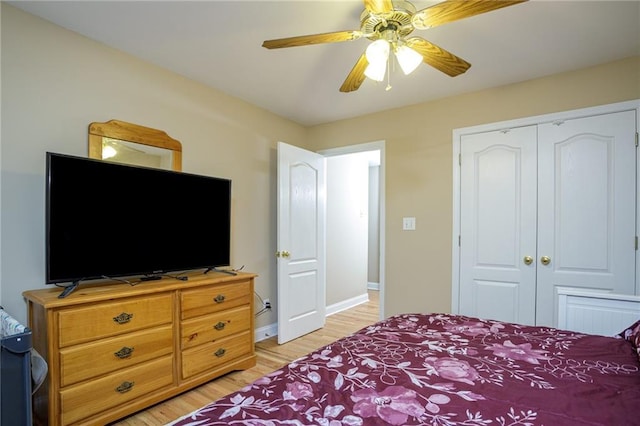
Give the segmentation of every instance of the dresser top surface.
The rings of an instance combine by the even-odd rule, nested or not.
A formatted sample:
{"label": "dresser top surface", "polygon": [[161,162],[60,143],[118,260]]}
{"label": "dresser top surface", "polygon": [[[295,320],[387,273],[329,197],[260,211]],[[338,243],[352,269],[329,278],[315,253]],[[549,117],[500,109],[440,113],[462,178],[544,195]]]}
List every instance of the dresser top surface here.
{"label": "dresser top surface", "polygon": [[23,295],[27,300],[48,308],[52,308],[105,300],[179,290],[188,289],[215,284],[227,284],[236,281],[253,280],[258,274],[243,272],[239,272],[235,275],[219,272],[210,272],[206,274],[202,272],[194,272],[182,275],[188,280],[182,280],[170,277],[164,277],[160,280],[148,281],[131,281],[135,284],[119,281],[108,281],[96,283],[81,283],[77,289],[66,297],[61,299],[57,296],[64,290],[57,286],[51,286],[46,288],[24,291]]}

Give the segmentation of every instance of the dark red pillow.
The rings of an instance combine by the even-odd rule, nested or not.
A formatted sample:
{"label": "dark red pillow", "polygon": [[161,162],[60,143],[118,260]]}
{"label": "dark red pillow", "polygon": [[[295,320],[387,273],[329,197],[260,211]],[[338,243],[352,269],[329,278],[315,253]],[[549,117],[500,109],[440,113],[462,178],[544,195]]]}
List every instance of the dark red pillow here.
{"label": "dark red pillow", "polygon": [[638,321],[617,335],[620,337],[630,342],[633,346],[638,355],[640,361],[640,319]]}

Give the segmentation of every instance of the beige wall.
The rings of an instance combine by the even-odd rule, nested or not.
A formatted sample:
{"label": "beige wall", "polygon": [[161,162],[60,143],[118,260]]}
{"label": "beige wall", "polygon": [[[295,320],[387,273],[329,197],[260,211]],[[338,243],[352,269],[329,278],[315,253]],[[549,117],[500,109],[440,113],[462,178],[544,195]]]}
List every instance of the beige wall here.
{"label": "beige wall", "polygon": [[327,189],[326,204],[326,262],[327,266],[326,275],[326,305],[330,306],[366,295],[367,291],[368,247],[368,182],[369,170],[367,154],[354,153],[345,155],[328,157],[326,163],[326,185]]}
{"label": "beige wall", "polygon": [[[2,3],[1,8],[2,66],[1,191],[2,217],[0,236],[2,248],[0,285],[3,306],[23,323],[26,319],[26,305],[21,295],[24,290],[45,287],[44,236],[45,152],[50,151],[82,156],[88,155],[87,129],[90,122],[118,119],[160,129],[183,143],[183,171],[232,178],[232,265],[257,273],[256,288],[261,297],[275,299],[275,210],[276,144],[279,139],[295,145],[304,144],[306,129],[280,117],[80,36]],[[120,206],[105,206],[104,211],[86,211],[98,220],[107,215],[126,215],[128,211]],[[274,323],[277,319],[273,312],[257,318],[257,326]],[[162,214],[162,203],[191,201],[196,209],[198,200],[159,200],[158,214]],[[82,210],[82,200],[78,200],[78,208]],[[93,190],[89,181],[86,190]]]}
{"label": "beige wall", "polygon": [[[232,262],[258,274],[257,289],[261,296],[276,299],[275,237],[276,147],[277,140],[316,150],[386,139],[386,314],[411,311],[449,311],[451,304],[452,129],[472,125],[632,99],[640,98],[640,58],[466,95],[307,129],[253,106],[133,58],[1,3],[2,78],[0,192],[2,210],[0,226],[0,301],[18,320],[26,321],[26,309],[21,294],[24,290],[44,287],[44,163],[46,151],[87,156],[87,126],[91,122],[116,118],[163,130],[183,143],[183,171],[231,178],[233,182],[233,227]],[[402,216],[416,216],[417,231],[403,233],[400,229]],[[99,218],[105,214],[127,214],[115,206],[105,206],[105,212],[86,212]],[[258,316],[257,327],[276,322],[274,313]]]}
{"label": "beige wall", "polygon": [[[457,128],[635,99],[640,98],[640,58],[636,57],[612,63],[526,82],[449,98],[410,107],[309,128],[310,149],[318,150],[378,140],[386,140],[386,240],[385,315],[415,311],[449,312],[451,308],[452,176],[452,130]],[[416,216],[417,227],[415,232],[402,232],[402,216]]]}

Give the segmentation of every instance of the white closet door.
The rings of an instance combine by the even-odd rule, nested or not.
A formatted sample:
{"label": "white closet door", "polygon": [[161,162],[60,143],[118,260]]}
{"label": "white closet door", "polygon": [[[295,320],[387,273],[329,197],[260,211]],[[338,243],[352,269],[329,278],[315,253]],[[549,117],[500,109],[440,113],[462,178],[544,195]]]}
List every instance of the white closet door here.
{"label": "white closet door", "polygon": [[[536,126],[461,136],[461,188],[460,212],[461,234],[460,257],[460,288],[459,313],[466,315],[529,324],[535,324],[536,264]],[[525,256],[530,256],[533,262],[525,264]]]}
{"label": "white closet door", "polygon": [[[635,157],[635,111],[627,111],[539,125],[538,152],[538,249],[537,267],[538,273],[536,320],[537,325],[555,326],[557,322],[557,287],[573,287],[633,295],[635,282]],[[541,262],[543,255],[549,258],[548,265]]]}

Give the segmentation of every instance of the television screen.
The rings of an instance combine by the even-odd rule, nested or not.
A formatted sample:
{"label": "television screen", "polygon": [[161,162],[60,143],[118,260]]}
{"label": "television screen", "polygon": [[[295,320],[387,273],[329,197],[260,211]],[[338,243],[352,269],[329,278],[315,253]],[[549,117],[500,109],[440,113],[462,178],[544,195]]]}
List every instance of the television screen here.
{"label": "television screen", "polygon": [[112,277],[158,275],[173,272],[230,265],[230,234],[231,180],[157,169],[139,167],[54,153],[47,153],[46,212],[46,284]]}

